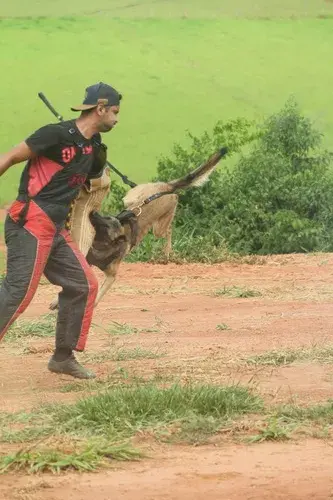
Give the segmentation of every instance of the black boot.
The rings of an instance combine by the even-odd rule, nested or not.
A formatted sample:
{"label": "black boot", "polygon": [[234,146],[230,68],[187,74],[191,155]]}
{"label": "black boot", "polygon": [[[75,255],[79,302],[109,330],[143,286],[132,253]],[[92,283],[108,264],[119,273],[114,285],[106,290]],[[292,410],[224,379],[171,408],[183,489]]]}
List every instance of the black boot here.
{"label": "black boot", "polygon": [[94,373],[88,370],[79,363],[75,358],[74,354],[70,350],[70,354],[68,351],[57,349],[54,354],[50,359],[48,364],[48,368],[50,372],[61,374],[65,374],[70,375],[76,378],[83,379],[92,379],[96,377]]}

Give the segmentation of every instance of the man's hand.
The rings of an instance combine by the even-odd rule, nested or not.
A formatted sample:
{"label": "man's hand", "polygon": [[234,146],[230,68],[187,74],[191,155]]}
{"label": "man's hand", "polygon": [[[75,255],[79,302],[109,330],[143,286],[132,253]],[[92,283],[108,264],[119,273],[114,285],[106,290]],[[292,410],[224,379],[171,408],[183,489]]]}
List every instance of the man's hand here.
{"label": "man's hand", "polygon": [[36,156],[24,141],[11,150],[3,155],[0,156],[0,176],[4,174],[10,167],[16,164],[20,163]]}

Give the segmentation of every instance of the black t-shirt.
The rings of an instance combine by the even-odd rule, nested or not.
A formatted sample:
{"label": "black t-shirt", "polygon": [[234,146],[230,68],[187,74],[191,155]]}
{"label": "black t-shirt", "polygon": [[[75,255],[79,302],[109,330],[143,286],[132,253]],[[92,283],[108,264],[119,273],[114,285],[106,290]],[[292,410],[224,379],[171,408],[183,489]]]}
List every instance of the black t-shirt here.
{"label": "black t-shirt", "polygon": [[77,195],[80,189],[93,170],[94,158],[94,153],[97,146],[93,143],[94,139],[101,143],[100,133],[88,140],[80,132],[76,125],[75,120],[70,120],[65,122],[43,126],[26,139],[27,146],[37,155],[34,159],[28,161],[22,174],[19,190],[18,200],[26,201],[27,196],[34,200],[56,224],[62,224],[66,219],[71,202]]}

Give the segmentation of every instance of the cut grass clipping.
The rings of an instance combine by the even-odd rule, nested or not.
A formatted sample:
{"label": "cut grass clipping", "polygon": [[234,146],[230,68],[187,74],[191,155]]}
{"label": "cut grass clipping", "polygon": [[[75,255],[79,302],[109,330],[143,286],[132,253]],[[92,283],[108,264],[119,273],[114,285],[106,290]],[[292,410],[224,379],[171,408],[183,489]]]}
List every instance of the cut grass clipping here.
{"label": "cut grass clipping", "polygon": [[[196,439],[196,432],[201,439],[203,434],[210,435],[228,423],[229,419],[248,413],[260,411],[263,407],[262,400],[243,386],[203,386],[193,385],[181,386],[177,384],[165,389],[160,388],[154,384],[148,384],[141,386],[137,385],[118,387],[79,401],[72,405],[55,405],[39,411],[35,416],[40,433],[44,429],[44,436],[55,439],[60,435],[62,439],[82,439],[84,444],[78,451],[68,450],[68,446],[49,449],[34,447],[9,456],[0,458],[0,471],[4,472],[18,468],[36,472],[40,470],[51,470],[57,472],[71,468],[80,470],[89,467],[96,469],[106,455],[91,447],[91,443],[108,442],[109,446],[116,444],[122,451],[124,445],[130,460],[133,455],[129,446],[120,444],[132,437],[138,432],[144,430],[154,432],[156,436],[177,436],[181,439],[186,439],[190,432],[192,441]],[[113,454],[113,459],[118,459],[117,454]],[[33,428],[29,423],[29,428],[33,433]],[[16,440],[12,432],[12,441]],[[30,433],[26,433],[27,441]],[[18,432],[22,434],[22,427]]]}
{"label": "cut grass clipping", "polygon": [[279,366],[288,365],[296,361],[306,362],[307,361],[315,361],[321,363],[325,363],[329,364],[333,363],[333,344],[329,344],[329,345],[306,347],[294,349],[276,350],[269,351],[255,356],[250,357],[245,359],[245,362],[250,365],[258,365]]}
{"label": "cut grass clipping", "polygon": [[217,297],[224,296],[235,298],[247,298],[263,296],[261,292],[257,290],[238,287],[235,286],[229,287],[226,286],[221,289],[216,290],[213,294],[213,295]]}
{"label": "cut grass clipping", "polygon": [[228,325],[224,323],[220,323],[222,324],[217,324],[216,329],[221,331],[228,330],[230,329]]}
{"label": "cut grass clipping", "polygon": [[53,336],[55,334],[56,322],[56,315],[51,313],[41,317],[41,318],[29,321],[23,320],[19,320],[15,322],[9,330],[6,336],[5,335],[5,340],[10,341],[14,341],[18,340],[22,338],[45,337]]}

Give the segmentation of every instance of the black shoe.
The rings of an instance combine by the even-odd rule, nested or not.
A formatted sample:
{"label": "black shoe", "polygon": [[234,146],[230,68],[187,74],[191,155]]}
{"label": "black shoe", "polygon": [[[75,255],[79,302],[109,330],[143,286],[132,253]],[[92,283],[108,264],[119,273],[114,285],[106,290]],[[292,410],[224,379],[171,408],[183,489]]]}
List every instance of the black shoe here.
{"label": "black shoe", "polygon": [[49,360],[48,366],[48,370],[54,373],[71,375],[73,377],[81,379],[92,379],[96,377],[94,373],[88,370],[84,367],[75,359],[74,354],[63,361],[55,361],[53,357]]}

